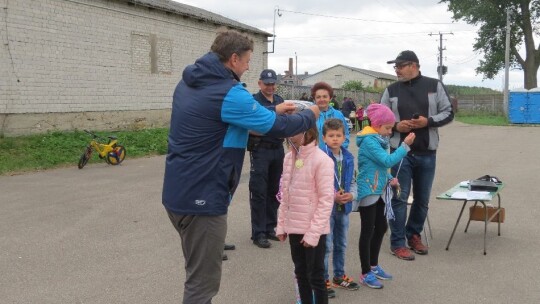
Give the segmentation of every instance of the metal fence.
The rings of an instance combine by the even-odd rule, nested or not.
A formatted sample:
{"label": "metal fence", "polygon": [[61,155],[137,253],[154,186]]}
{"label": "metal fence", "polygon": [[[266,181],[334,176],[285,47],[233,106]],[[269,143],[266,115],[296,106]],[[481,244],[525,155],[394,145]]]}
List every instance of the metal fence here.
{"label": "metal fence", "polygon": [[462,110],[476,112],[504,113],[503,102],[503,94],[493,94],[489,95],[462,95],[456,96],[457,102],[457,110]]}
{"label": "metal fence", "polygon": [[[372,99],[373,101],[379,102],[382,94],[378,93],[374,93],[362,91],[349,91],[347,90],[334,88],[334,95],[341,106],[344,97],[348,97],[353,99],[357,105],[368,105]],[[285,99],[293,100],[298,99],[305,93],[309,96],[311,96],[311,86],[296,86],[288,84],[279,84],[277,88],[277,94],[281,96]]]}
{"label": "metal fence", "polygon": [[[454,111],[459,110],[478,112],[500,113],[504,113],[503,104],[503,94],[469,95],[460,95],[452,97],[453,101]],[[367,106],[372,100],[378,102],[380,101],[382,94],[362,91],[350,91],[342,89],[338,89],[334,88],[334,94],[341,106],[344,97],[348,97],[353,99],[358,107],[360,105]],[[292,100],[299,99],[304,92],[309,96],[311,96],[311,86],[297,86],[289,84],[279,84],[277,88],[277,93],[285,99]]]}

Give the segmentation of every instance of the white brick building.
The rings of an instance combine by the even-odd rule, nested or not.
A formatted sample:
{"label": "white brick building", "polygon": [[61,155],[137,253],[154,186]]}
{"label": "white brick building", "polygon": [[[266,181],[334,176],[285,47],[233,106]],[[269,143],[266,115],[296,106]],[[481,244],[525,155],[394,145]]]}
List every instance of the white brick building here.
{"label": "white brick building", "polygon": [[57,130],[89,129],[104,130],[142,128],[168,125],[173,91],[181,76],[183,69],[209,50],[218,28],[225,26],[248,33],[256,43],[249,71],[245,73],[242,80],[246,82],[250,91],[256,91],[259,71],[267,67],[267,39],[271,34],[204,10],[168,0],[0,0],[0,135],[11,136]]}

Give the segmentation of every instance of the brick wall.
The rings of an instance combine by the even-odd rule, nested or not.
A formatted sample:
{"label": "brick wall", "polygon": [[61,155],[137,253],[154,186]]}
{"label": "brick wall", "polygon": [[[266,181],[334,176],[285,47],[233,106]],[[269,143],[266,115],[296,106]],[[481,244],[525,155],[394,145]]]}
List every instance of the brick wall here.
{"label": "brick wall", "polygon": [[[208,51],[215,36],[218,25],[119,1],[91,0],[18,0],[14,1],[0,0],[0,83],[1,87],[0,111],[5,122],[8,114],[59,113],[115,111],[169,110],[171,106],[171,96],[184,68]],[[242,80],[246,82],[250,91],[257,91],[258,73],[267,65],[265,36],[253,35],[255,50],[251,63],[251,70],[245,73]]]}

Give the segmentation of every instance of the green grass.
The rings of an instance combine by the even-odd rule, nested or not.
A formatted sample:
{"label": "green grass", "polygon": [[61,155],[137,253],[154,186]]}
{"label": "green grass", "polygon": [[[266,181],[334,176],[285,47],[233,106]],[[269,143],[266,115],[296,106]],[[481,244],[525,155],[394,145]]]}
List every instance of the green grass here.
{"label": "green grass", "polygon": [[[90,142],[91,138],[88,134],[80,131],[74,132],[52,132],[47,134],[7,138],[0,138],[0,175],[59,167],[68,166],[76,166],[80,157],[86,146]],[[127,152],[126,159],[151,155],[158,155],[167,153],[167,141],[168,129],[151,129],[135,131],[107,132],[94,132],[98,135],[106,138],[109,134],[118,137],[118,143],[124,146]],[[90,163],[95,162],[104,161],[98,158],[97,153],[93,153]]]}
{"label": "green grass", "polygon": [[[7,138],[0,138],[0,175],[11,174],[20,172],[70,166],[76,166],[81,155],[91,138],[88,134],[81,131],[74,132],[52,132],[47,134]],[[127,153],[126,159],[151,155],[161,155],[167,153],[167,142],[168,128],[150,129],[135,131],[107,132],[95,132],[99,136],[104,137],[111,135],[117,136],[119,144],[125,146]],[[509,125],[507,119],[501,114],[486,113],[459,111],[455,120],[469,124],[503,126]],[[97,153],[93,153],[90,163],[105,161],[98,158]]]}
{"label": "green grass", "polygon": [[500,126],[508,126],[509,123],[505,116],[501,113],[490,113],[478,112],[458,111],[458,112],[455,118],[457,121],[469,124],[481,125]]}

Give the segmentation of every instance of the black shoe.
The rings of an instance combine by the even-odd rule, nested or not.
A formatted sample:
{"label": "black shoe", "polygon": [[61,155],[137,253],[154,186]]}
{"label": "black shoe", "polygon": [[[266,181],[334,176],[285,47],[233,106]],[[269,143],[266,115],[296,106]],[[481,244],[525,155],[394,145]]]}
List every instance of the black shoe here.
{"label": "black shoe", "polygon": [[277,237],[275,233],[270,233],[266,234],[267,239],[275,241],[280,241],[278,237]]}
{"label": "black shoe", "polygon": [[271,246],[271,244],[265,236],[259,236],[261,237],[257,237],[254,241],[253,239],[253,243],[259,247],[260,248],[270,248]]}
{"label": "black shoe", "polygon": [[222,254],[222,261],[224,261],[228,260],[228,256],[226,254]]}
{"label": "black shoe", "polygon": [[233,244],[229,244],[225,243],[224,246],[224,250],[235,250],[235,245]]}

